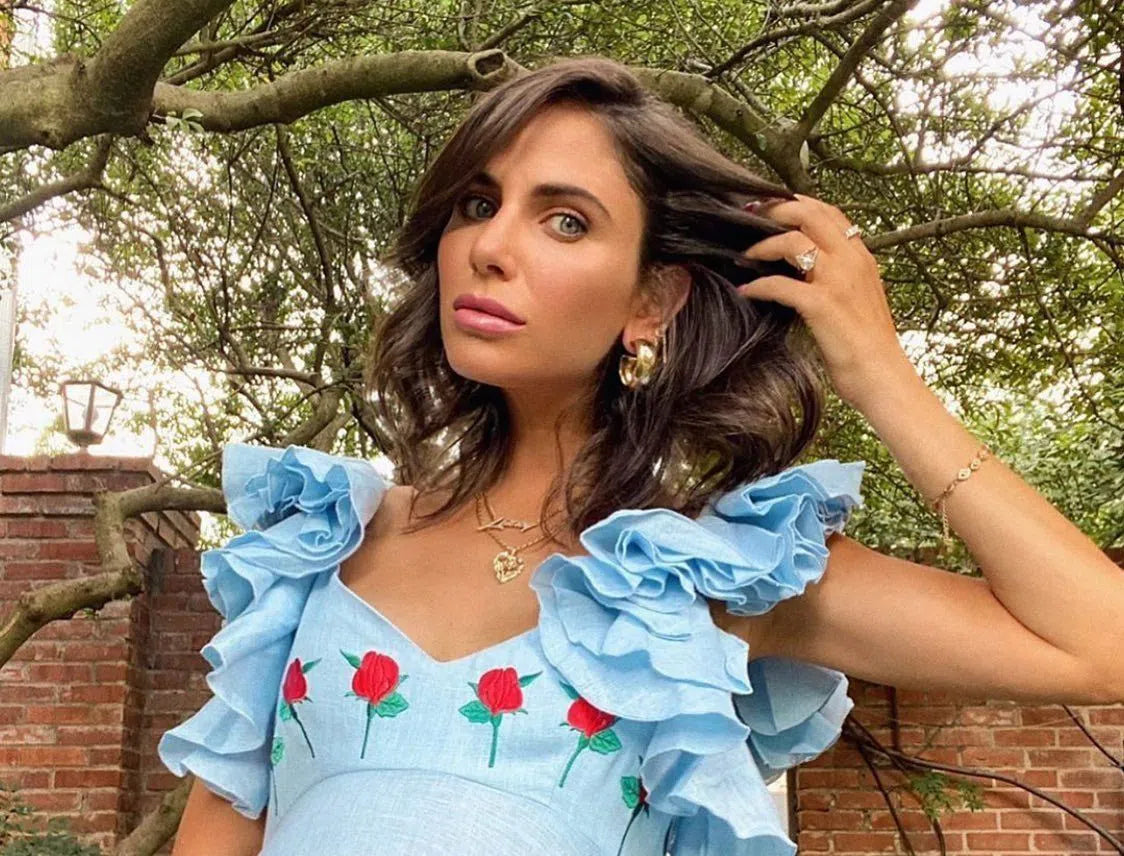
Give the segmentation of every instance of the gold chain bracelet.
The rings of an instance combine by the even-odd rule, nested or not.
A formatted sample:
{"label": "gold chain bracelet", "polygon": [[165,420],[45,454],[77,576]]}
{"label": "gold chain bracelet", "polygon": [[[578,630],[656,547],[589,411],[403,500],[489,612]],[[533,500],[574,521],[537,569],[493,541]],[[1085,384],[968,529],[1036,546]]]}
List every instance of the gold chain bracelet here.
{"label": "gold chain bracelet", "polygon": [[951,541],[947,516],[944,501],[957,485],[966,480],[979,468],[983,460],[987,459],[993,453],[987,444],[983,443],[977,451],[967,467],[962,468],[957,472],[956,476],[949,484],[929,505],[934,512],[939,512],[942,526],[942,539],[946,547],[952,543]]}

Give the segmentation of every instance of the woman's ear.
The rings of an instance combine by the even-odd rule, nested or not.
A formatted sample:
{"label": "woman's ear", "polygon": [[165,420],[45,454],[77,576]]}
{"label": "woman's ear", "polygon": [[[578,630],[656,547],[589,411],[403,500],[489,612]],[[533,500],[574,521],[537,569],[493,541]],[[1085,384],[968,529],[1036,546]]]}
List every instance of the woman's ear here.
{"label": "woman's ear", "polygon": [[622,343],[629,352],[635,351],[631,346],[636,339],[655,340],[659,332],[668,326],[689,297],[692,281],[691,273],[684,265],[664,265],[653,271],[652,275],[656,281],[648,293],[638,298],[638,307],[633,317],[626,326],[622,338]]}
{"label": "woman's ear", "polygon": [[684,265],[669,265],[662,269],[661,276],[665,278],[665,298],[671,305],[665,310],[664,323],[668,325],[685,303],[689,296],[692,283],[692,278],[689,270]]}

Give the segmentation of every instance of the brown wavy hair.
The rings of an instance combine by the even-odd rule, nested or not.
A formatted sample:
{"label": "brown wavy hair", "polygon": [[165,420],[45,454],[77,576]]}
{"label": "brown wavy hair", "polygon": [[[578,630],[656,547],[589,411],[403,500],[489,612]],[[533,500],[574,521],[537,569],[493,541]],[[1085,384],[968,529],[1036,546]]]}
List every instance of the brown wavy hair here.
{"label": "brown wavy hair", "polygon": [[553,534],[545,515],[562,489],[570,537],[621,508],[669,507],[694,518],[712,495],[790,465],[813,439],[823,411],[824,375],[810,336],[798,313],[781,303],[745,299],[733,287],[769,272],[800,276],[788,263],[749,260],[742,253],[750,244],[786,228],[742,209],[746,201],[795,195],[722,155],[671,105],[652,94],[626,66],[603,56],[564,59],[511,79],[479,98],[419,181],[405,221],[384,261],[404,275],[372,337],[363,380],[399,484],[413,484],[419,496],[438,491],[450,492],[446,501],[420,521],[438,521],[498,481],[510,457],[512,428],[502,389],[458,376],[447,362],[439,326],[437,248],[444,226],[471,179],[540,109],[561,102],[581,105],[598,117],[613,139],[631,186],[643,202],[644,219],[637,289],[655,295],[664,287],[663,265],[684,265],[692,275],[690,296],[665,331],[663,360],[649,384],[634,391],[621,384],[617,364],[626,351],[619,338],[597,367],[592,385],[579,405],[587,414],[589,435],[572,462],[564,486],[559,470],[543,503],[544,531]]}

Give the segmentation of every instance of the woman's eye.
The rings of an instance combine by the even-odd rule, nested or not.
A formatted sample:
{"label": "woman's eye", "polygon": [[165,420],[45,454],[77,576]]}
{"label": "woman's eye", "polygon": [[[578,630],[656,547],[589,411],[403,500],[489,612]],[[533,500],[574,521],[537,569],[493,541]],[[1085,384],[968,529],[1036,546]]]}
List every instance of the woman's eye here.
{"label": "woman's eye", "polygon": [[562,212],[551,216],[556,217],[567,218],[578,226],[579,231],[575,232],[562,232],[572,236],[584,234],[588,229],[582,220],[573,214]]}
{"label": "woman's eye", "polygon": [[468,209],[473,201],[482,201],[490,205],[490,201],[485,197],[472,195],[463,196],[461,207],[468,213]]}
{"label": "woman's eye", "polygon": [[[563,218],[571,222],[572,226],[559,228],[560,233],[572,237],[582,235],[588,231],[588,227],[582,219],[576,215],[568,212],[560,212],[552,215],[552,219]],[[474,202],[482,202],[486,206],[492,206],[491,200],[483,196],[468,194],[461,198],[460,207],[463,213],[471,218],[481,216],[489,216],[491,212],[486,210],[482,213],[478,209],[474,212],[472,207]],[[572,230],[575,225],[577,230]]]}

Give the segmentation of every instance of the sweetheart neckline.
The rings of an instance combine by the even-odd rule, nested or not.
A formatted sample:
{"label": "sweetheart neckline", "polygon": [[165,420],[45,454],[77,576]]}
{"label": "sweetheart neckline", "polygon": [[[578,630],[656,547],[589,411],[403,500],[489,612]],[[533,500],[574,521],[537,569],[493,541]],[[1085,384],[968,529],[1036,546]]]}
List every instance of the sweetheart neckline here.
{"label": "sweetheart neckline", "polygon": [[330,582],[343,592],[343,594],[357,606],[363,608],[386,626],[408,647],[433,668],[444,669],[454,668],[486,655],[491,655],[507,647],[536,636],[540,628],[542,612],[540,603],[539,617],[534,625],[516,634],[480,649],[450,660],[439,660],[432,655],[392,621],[374,605],[346,584],[340,577],[340,564],[330,573]]}

